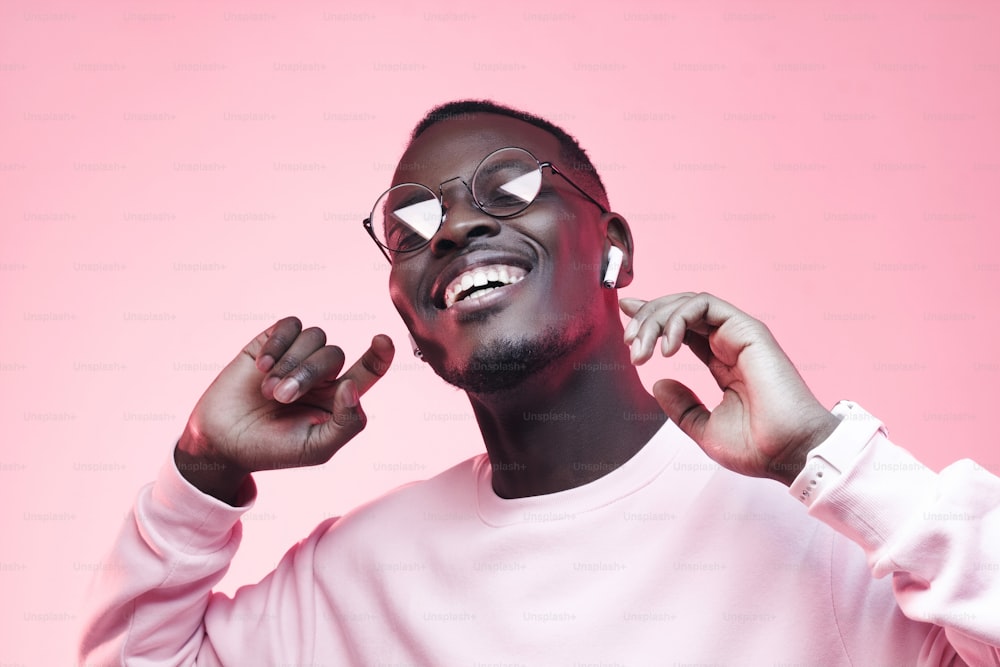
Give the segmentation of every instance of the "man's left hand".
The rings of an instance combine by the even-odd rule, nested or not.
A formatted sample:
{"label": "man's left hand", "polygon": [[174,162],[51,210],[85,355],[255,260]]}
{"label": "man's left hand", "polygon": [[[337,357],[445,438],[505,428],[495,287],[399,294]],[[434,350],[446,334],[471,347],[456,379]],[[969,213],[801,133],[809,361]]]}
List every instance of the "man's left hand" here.
{"label": "man's left hand", "polygon": [[686,344],[710,371],[724,394],[721,402],[711,412],[686,385],[670,379],[659,380],[653,387],[653,394],[669,418],[702,447],[709,456],[724,467],[748,476],[769,477],[789,485],[801,470],[808,452],[827,438],[839,422],[816,399],[766,326],[761,322],[711,294],[680,293],[647,301],[631,298],[620,298],[620,308],[632,318],[625,331],[625,343],[630,344],[633,364],[642,364],[652,356],[659,338],[663,356],[671,356]]}

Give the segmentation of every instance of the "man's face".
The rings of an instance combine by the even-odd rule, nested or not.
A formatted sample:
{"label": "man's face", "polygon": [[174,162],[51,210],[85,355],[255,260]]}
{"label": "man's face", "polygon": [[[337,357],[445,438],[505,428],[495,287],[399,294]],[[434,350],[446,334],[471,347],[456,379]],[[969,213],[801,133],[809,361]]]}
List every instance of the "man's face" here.
{"label": "man's face", "polygon": [[[445,222],[427,246],[416,252],[395,255],[390,275],[391,299],[416,340],[426,360],[442,378],[470,392],[482,394],[511,389],[543,369],[556,381],[586,350],[595,328],[609,326],[608,292],[600,287],[600,272],[607,245],[601,210],[547,168],[538,197],[526,210],[512,218],[494,219],[476,208],[468,190],[458,179],[444,185]],[[492,151],[509,146],[525,148],[542,161],[551,161],[577,182],[570,165],[560,164],[558,139],[541,129],[516,119],[494,114],[476,114],[470,118],[442,121],[428,128],[410,147],[400,161],[393,183],[419,182],[437,191],[438,184],[458,176],[468,184],[479,162]],[[483,281],[484,276],[493,290],[478,296],[476,286],[468,287],[469,279]]]}

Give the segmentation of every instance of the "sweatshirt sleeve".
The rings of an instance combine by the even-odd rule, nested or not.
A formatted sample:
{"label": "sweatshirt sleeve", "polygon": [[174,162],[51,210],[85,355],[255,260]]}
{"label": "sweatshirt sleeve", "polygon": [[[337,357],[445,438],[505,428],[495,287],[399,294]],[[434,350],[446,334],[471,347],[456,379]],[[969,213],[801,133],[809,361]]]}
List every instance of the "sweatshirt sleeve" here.
{"label": "sweatshirt sleeve", "polygon": [[[155,482],[142,489],[103,568],[92,581],[86,604],[85,622],[79,645],[79,663],[89,665],[221,665],[214,641],[218,639],[227,644],[240,644],[242,639],[235,635],[255,633],[255,623],[231,623],[221,628],[217,638],[206,629],[205,615],[220,601],[232,602],[210,590],[226,572],[241,540],[240,516],[253,505],[257,490],[250,477],[240,493],[241,507],[232,507],[198,491],[181,476],[171,457],[161,470]],[[277,579],[273,575],[258,585],[265,589],[272,586]]]}
{"label": "sweatshirt sleeve", "polygon": [[[875,420],[876,428],[859,428],[857,418],[868,413],[858,410],[845,416],[831,437],[810,455],[810,463],[791,489],[802,499],[803,482],[820,471],[821,484],[808,502],[810,513],[862,547],[874,577],[891,575],[896,602],[907,618],[935,625],[924,644],[920,665],[950,664],[955,651],[968,665],[1000,667],[1000,479],[972,460],[960,460],[936,474],[904,450],[889,441],[882,425]],[[840,461],[831,470],[826,461]]]}

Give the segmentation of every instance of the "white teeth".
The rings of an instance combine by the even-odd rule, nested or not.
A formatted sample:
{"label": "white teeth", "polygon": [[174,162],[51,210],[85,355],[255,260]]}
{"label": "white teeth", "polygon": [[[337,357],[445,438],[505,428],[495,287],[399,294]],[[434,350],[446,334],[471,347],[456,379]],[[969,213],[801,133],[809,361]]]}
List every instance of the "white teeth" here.
{"label": "white teeth", "polygon": [[458,300],[460,295],[465,294],[461,299],[477,299],[501,286],[495,286],[469,291],[473,287],[483,287],[491,283],[515,284],[524,278],[527,272],[520,267],[498,264],[479,267],[466,271],[454,279],[445,290],[444,299],[445,307],[450,308]]}
{"label": "white teeth", "polygon": [[491,287],[483,290],[478,290],[470,294],[467,298],[471,300],[476,300],[480,298],[486,294],[498,288]]}

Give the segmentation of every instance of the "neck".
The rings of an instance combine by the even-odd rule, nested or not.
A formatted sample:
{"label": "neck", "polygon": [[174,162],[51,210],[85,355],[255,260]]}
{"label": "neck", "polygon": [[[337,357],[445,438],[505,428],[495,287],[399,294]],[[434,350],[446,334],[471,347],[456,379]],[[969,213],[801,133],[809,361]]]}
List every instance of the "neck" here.
{"label": "neck", "polygon": [[536,378],[529,378],[514,389],[501,394],[469,395],[492,465],[494,490],[500,497],[513,498],[553,493],[582,485],[599,478],[623,464],[643,447],[667,418],[656,401],[645,389],[619,337],[573,363],[563,360]]}

